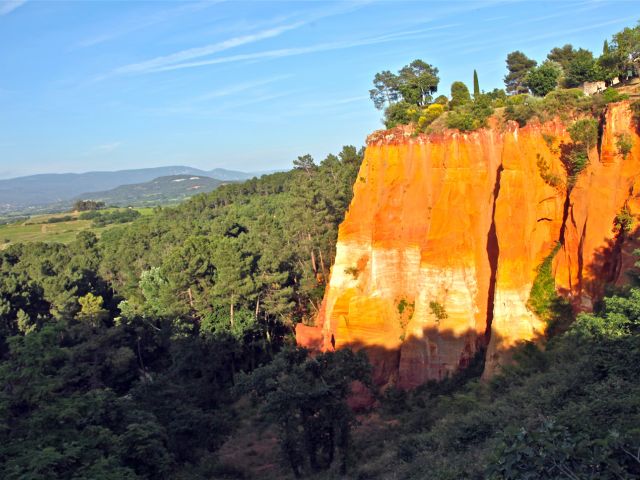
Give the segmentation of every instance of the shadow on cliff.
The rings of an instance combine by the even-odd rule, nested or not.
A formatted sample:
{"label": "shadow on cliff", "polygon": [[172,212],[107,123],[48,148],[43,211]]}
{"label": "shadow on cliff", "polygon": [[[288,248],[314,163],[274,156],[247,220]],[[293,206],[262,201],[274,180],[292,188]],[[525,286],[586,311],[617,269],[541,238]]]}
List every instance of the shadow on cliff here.
{"label": "shadow on cliff", "polygon": [[[637,283],[640,278],[635,264],[640,258],[633,253],[640,248],[640,225],[629,231],[623,229],[619,231],[615,238],[606,240],[606,244],[594,251],[593,260],[579,274],[579,291],[585,294],[597,304],[606,294],[611,293],[618,287],[633,282]],[[576,311],[587,310],[577,305]]]}
{"label": "shadow on cliff", "polygon": [[350,404],[356,410],[362,410],[374,405],[379,396],[389,390],[412,390],[418,388],[441,393],[453,392],[469,381],[476,379],[488,380],[498,373],[503,366],[510,364],[519,351],[532,343],[542,343],[546,338],[542,332],[534,338],[509,347],[501,347],[505,339],[494,331],[492,340],[472,329],[468,329],[463,333],[457,333],[451,330],[441,330],[437,328],[424,328],[421,336],[411,336],[404,341],[399,349],[389,349],[385,347],[354,342],[343,346],[357,351],[362,350],[366,352],[372,367],[373,392],[358,384],[354,389]]}

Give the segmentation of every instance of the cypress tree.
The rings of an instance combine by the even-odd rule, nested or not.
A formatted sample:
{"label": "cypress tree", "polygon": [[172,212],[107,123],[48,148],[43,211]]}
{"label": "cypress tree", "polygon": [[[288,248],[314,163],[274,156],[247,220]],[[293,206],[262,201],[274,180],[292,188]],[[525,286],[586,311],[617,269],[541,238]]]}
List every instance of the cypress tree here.
{"label": "cypress tree", "polygon": [[610,53],[609,45],[607,40],[605,38],[603,48],[603,54],[607,54]]}
{"label": "cypress tree", "polygon": [[477,72],[474,68],[473,77],[473,78],[474,98],[478,98],[479,94],[480,96],[480,91],[478,77]]}

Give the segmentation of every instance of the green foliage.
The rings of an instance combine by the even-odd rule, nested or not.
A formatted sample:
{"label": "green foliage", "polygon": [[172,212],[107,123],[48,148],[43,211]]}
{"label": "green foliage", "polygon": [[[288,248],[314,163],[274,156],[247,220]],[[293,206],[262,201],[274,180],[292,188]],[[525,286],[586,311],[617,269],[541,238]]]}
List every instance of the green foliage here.
{"label": "green foliage", "polygon": [[521,127],[525,126],[531,119],[539,114],[539,101],[533,97],[525,94],[510,96],[506,102],[506,106],[504,114],[506,120],[515,121]]}
{"label": "green foliage", "polygon": [[114,210],[106,212],[102,212],[94,210],[85,211],[79,215],[79,220],[93,220],[93,226],[99,228],[107,225],[128,223],[133,221],[141,216],[140,212],[131,208],[126,209]]}
{"label": "green foliage", "polygon": [[558,328],[564,329],[571,320],[571,308],[568,302],[556,292],[555,283],[552,267],[554,259],[561,247],[561,243],[557,243],[555,247],[537,268],[536,275],[532,286],[527,304],[528,308],[547,323],[548,334],[557,333]]}
{"label": "green foliage", "polygon": [[625,205],[617,215],[614,219],[614,231],[619,234],[625,234],[630,232],[635,222],[635,218],[631,213],[627,205]]}
{"label": "green foliage", "polygon": [[357,354],[347,349],[323,353],[311,358],[303,348],[282,351],[271,363],[257,369],[250,375],[239,377],[238,391],[261,401],[261,414],[265,420],[278,426],[280,444],[283,454],[296,477],[306,474],[332,468],[336,459],[341,474],[345,474],[349,463],[351,444],[351,429],[355,422],[355,417],[346,402],[353,381],[369,383],[370,367],[365,354],[361,352]]}
{"label": "green foliage", "polygon": [[74,217],[69,215],[64,215],[66,216],[57,216],[51,217],[46,220],[46,223],[51,224],[55,223],[59,223],[73,221],[76,219]]}
{"label": "green foliage", "polygon": [[417,111],[412,105],[404,101],[400,101],[389,105],[385,110],[385,118],[384,123],[386,128],[392,128],[396,126],[410,123],[413,119],[413,115],[411,115],[411,110]]}
{"label": "green foliage", "polygon": [[[210,478],[217,464],[216,452],[234,425],[230,421],[233,377],[269,362],[288,340],[294,322],[311,316],[317,309],[334,256],[337,229],[349,203],[364,151],[348,146],[337,155],[329,155],[319,164],[223,187],[218,190],[103,232],[100,239],[85,231],[68,245],[37,243],[8,245],[0,254],[0,478]],[[96,218],[110,214],[103,211],[82,213]]]}
{"label": "green foliage", "polygon": [[640,463],[637,454],[640,443],[640,432],[637,427],[640,416],[640,386],[637,380],[640,369],[640,290],[632,289],[627,295],[607,298],[601,313],[580,316],[568,331],[551,339],[541,348],[532,343],[524,344],[513,352],[513,365],[504,365],[490,381],[479,382],[472,377],[450,384],[454,377],[439,383],[431,383],[406,394],[389,393],[389,397],[400,402],[399,408],[390,410],[384,420],[394,422],[392,427],[382,429],[376,441],[362,443],[360,456],[367,460],[358,473],[361,478],[385,478],[392,475],[398,478],[415,479],[427,478],[448,479],[596,478],[605,480],[640,478]]}
{"label": "green foliage", "polygon": [[444,113],[444,106],[440,104],[434,103],[421,111],[417,123],[418,130],[423,131],[432,123]]}
{"label": "green foliage", "polygon": [[528,58],[525,54],[520,51],[515,51],[508,54],[506,61],[507,67],[509,73],[504,77],[505,86],[508,93],[516,94],[527,93],[529,88],[525,85],[525,80],[529,72],[537,65],[536,61]]}
{"label": "green foliage", "polygon": [[451,99],[449,103],[451,109],[464,105],[471,102],[471,96],[467,87],[463,82],[457,81],[452,83],[451,88]]}
{"label": "green foliage", "polygon": [[568,64],[565,74],[565,86],[569,88],[577,87],[586,82],[591,82],[603,79],[603,74],[593,56],[592,52],[584,49],[580,49],[575,51]]}
{"label": "green foliage", "polygon": [[616,65],[621,76],[638,76],[638,67],[637,62],[640,57],[640,22],[634,27],[627,27],[614,35],[610,45],[617,54],[619,63]]}
{"label": "green foliage", "polygon": [[567,72],[571,63],[575,57],[576,51],[571,44],[566,44],[561,47],[557,47],[553,48],[547,56],[547,58],[549,61],[557,63],[562,68],[564,72]]}
{"label": "green foliage", "polygon": [[551,171],[551,167],[545,158],[539,154],[537,154],[537,161],[536,163],[541,177],[546,184],[554,188],[559,189],[563,184],[561,177],[555,173]]}
{"label": "green foliage", "polygon": [[78,301],[81,307],[80,311],[75,317],[80,321],[88,322],[95,326],[98,325],[108,318],[109,312],[103,308],[103,301],[102,297],[93,295],[95,294],[89,292],[84,296],[79,298]]}
{"label": "green foliage", "polygon": [[629,153],[631,153],[633,146],[633,140],[631,136],[627,133],[621,133],[616,136],[616,146],[619,152],[623,157],[625,161]]}
{"label": "green foliage", "polygon": [[477,72],[474,68],[473,77],[474,99],[475,98],[476,98],[481,94]]}
{"label": "green foliage", "polygon": [[461,106],[451,111],[447,117],[447,127],[457,129],[461,131],[472,131],[486,126],[487,119],[493,114],[493,108],[491,98],[486,95],[480,95],[478,98],[474,98],[473,102]]}
{"label": "green foliage", "polygon": [[540,66],[532,68],[527,74],[524,80],[524,85],[531,90],[532,93],[537,96],[544,96],[555,89],[562,72],[560,66],[552,62],[548,61],[541,64]]}
{"label": "green foliage", "polygon": [[430,301],[429,303],[429,307],[431,312],[436,318],[438,321],[448,318],[448,315],[443,305],[436,301]]}
{"label": "green foliage", "polygon": [[616,89],[609,87],[602,93],[602,98],[605,103],[611,103],[620,101],[628,99],[628,95],[624,94],[620,94]]}
{"label": "green foliage", "polygon": [[100,201],[86,200],[79,200],[74,203],[73,208],[74,211],[78,211],[80,212],[93,210],[97,210],[101,209],[105,207],[105,203]]}
{"label": "green foliage", "polygon": [[586,118],[577,121],[568,127],[568,131],[573,142],[581,145],[588,149],[594,148],[598,140],[598,120],[591,118]]}
{"label": "green foliage", "polygon": [[[437,90],[439,80],[438,69],[418,59],[405,66],[396,74],[386,71],[377,73],[374,78],[374,88],[369,91],[370,97],[373,101],[376,108],[381,109],[387,104],[387,112],[398,113],[395,109],[388,110],[396,103],[405,103],[412,106],[425,107],[431,102],[432,96]],[[390,122],[390,116],[385,113],[385,123]]]}

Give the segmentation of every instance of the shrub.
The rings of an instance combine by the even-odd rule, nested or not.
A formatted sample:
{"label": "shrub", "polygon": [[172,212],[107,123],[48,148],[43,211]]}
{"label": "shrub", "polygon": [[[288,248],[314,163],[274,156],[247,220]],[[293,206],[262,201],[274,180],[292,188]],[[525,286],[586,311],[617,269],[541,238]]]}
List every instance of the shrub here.
{"label": "shrub", "polygon": [[573,89],[568,89],[554,90],[547,94],[540,105],[542,111],[550,115],[558,115],[562,116],[567,113],[578,110],[582,111],[583,110],[591,105],[592,101],[589,97],[585,96],[582,90],[577,88]]}
{"label": "shrub", "polygon": [[591,118],[586,118],[574,122],[568,129],[570,136],[574,143],[583,144],[588,150],[596,145],[598,138],[598,120]]}
{"label": "shrub", "polygon": [[72,216],[68,215],[60,217],[52,217],[47,220],[46,223],[51,224],[58,223],[67,222],[75,220],[76,219]]}
{"label": "shrub", "polygon": [[610,103],[628,99],[628,95],[624,94],[620,94],[616,89],[609,87],[602,94],[602,98],[605,103]]}
{"label": "shrub", "polygon": [[442,305],[436,301],[432,301],[429,303],[429,307],[434,316],[439,320],[442,320],[448,318],[448,315],[443,305]]}
{"label": "shrub", "polygon": [[631,151],[633,147],[633,141],[631,137],[628,133],[621,133],[616,136],[616,144],[618,151],[623,157],[626,161],[627,156]]}
{"label": "shrub", "polygon": [[434,101],[435,104],[439,104],[443,106],[446,110],[447,109],[449,104],[449,100],[446,95],[441,95],[437,97],[436,97]]}
{"label": "shrub", "polygon": [[546,159],[539,154],[537,156],[537,166],[539,170],[541,177],[546,184],[556,189],[562,186],[562,180],[560,176],[552,172],[551,171],[550,166]]}
{"label": "shrub", "polygon": [[418,119],[418,129],[422,131],[436,119],[444,113],[444,106],[435,102],[434,104],[430,105],[425,109],[422,110],[421,114]]}
{"label": "shrub", "polygon": [[511,97],[507,100],[507,105],[505,111],[505,119],[507,120],[516,121],[520,127],[524,126],[534,117],[539,115],[539,101],[528,95],[522,94]]}
{"label": "shrub", "polygon": [[412,121],[412,116],[410,112],[413,108],[414,111],[416,107],[406,102],[403,101],[391,104],[385,109],[385,119],[384,121],[386,128],[392,128],[399,125],[406,125]]}
{"label": "shrub", "polygon": [[630,231],[635,221],[634,217],[626,205],[621,210],[616,216],[614,220],[614,231],[619,234],[623,234]]}
{"label": "shrub", "polygon": [[458,107],[454,111],[450,112],[447,118],[447,127],[457,129],[461,131],[471,131],[486,126],[486,120],[493,114],[493,108],[490,97],[485,94],[481,95],[471,103]]}

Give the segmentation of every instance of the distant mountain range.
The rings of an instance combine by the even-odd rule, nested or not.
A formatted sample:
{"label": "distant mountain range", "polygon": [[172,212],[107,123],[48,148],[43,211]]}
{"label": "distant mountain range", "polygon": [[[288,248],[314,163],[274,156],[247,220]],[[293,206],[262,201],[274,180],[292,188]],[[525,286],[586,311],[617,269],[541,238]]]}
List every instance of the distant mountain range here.
{"label": "distant mountain range", "polygon": [[202,176],[221,181],[241,181],[270,172],[245,172],[229,170],[218,168],[208,171],[184,166],[169,166],[150,168],[113,171],[102,171],[77,174],[72,173],[54,174],[43,174],[0,180],[0,214],[4,214],[19,211],[42,210],[56,205],[60,206],[74,199],[95,192],[104,192],[125,185],[131,185],[149,182],[158,178],[179,175]]}
{"label": "distant mountain range", "polygon": [[178,202],[199,193],[207,193],[228,182],[201,175],[171,175],[157,178],[149,182],[127,185],[122,185],[107,191],[90,193],[81,195],[76,199],[102,201],[111,206],[150,206]]}

